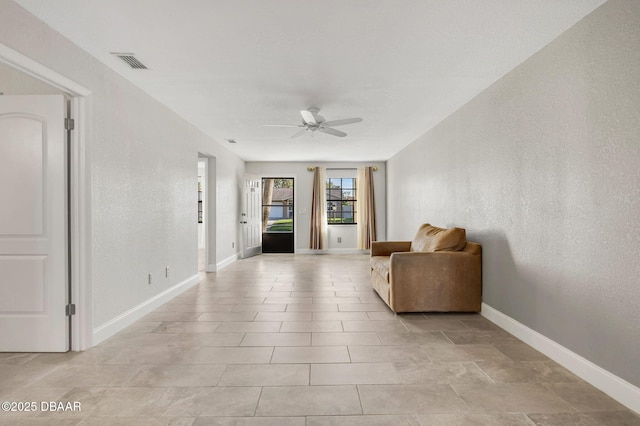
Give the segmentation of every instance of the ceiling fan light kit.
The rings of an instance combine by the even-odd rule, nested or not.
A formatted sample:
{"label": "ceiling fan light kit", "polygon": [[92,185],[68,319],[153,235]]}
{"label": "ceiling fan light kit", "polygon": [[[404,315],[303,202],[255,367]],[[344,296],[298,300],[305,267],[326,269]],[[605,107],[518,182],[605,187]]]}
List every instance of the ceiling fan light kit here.
{"label": "ceiling fan light kit", "polygon": [[300,111],[302,119],[302,124],[296,125],[283,125],[279,124],[265,125],[269,127],[284,127],[303,128],[290,137],[294,138],[298,137],[307,132],[314,132],[318,131],[327,134],[339,137],[344,137],[348,135],[346,133],[332,128],[332,127],[362,122],[363,118],[352,118],[326,121],[325,118],[319,115],[319,109],[315,107],[311,107],[305,110]]}

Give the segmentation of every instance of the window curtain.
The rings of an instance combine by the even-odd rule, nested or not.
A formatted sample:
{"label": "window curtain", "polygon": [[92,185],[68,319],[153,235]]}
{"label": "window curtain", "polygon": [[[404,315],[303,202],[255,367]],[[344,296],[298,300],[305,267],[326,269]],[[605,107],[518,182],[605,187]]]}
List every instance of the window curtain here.
{"label": "window curtain", "polygon": [[311,213],[310,234],[310,249],[322,250],[327,248],[327,217],[326,194],[326,171],[324,167],[315,167],[314,172]]}
{"label": "window curtain", "polygon": [[371,248],[371,242],[376,240],[375,198],[374,193],[373,174],[372,167],[362,167],[358,168],[357,195],[357,232],[358,248],[362,250],[367,250]]}

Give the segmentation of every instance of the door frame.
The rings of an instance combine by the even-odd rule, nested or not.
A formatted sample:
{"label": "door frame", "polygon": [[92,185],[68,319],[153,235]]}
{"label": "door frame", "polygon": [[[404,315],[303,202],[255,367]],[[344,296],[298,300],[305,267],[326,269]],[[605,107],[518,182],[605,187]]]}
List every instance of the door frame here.
{"label": "door frame", "polygon": [[216,272],[217,268],[216,226],[216,173],[215,169],[216,165],[216,157],[211,156],[198,151],[198,163],[203,162],[205,172],[203,177],[205,184],[204,205],[205,259],[205,272]]}
{"label": "door frame", "polygon": [[70,117],[75,120],[75,128],[71,133],[67,171],[69,178],[69,192],[67,196],[69,200],[69,246],[68,250],[71,302],[76,305],[76,314],[70,317],[71,339],[70,351],[80,351],[93,347],[91,264],[91,240],[90,147],[88,136],[89,118],[87,112],[90,108],[90,90],[43,65],[1,43],[0,44],[0,61],[20,71],[61,90],[71,99],[70,110]]}

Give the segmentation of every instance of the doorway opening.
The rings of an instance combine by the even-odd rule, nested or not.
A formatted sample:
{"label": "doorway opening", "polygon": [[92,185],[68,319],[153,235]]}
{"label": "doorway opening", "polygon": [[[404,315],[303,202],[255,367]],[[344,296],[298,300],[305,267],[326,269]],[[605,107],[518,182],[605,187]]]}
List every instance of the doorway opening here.
{"label": "doorway opening", "polygon": [[206,268],[206,243],[207,237],[206,233],[207,225],[207,213],[205,209],[207,197],[206,191],[207,187],[207,164],[205,160],[199,158],[198,162],[197,195],[197,224],[198,258],[198,272],[205,272]]}
{"label": "doorway opening", "polygon": [[294,253],[295,202],[294,197],[294,178],[284,177],[279,177],[275,178],[262,178],[262,253]]}
{"label": "doorway opening", "polygon": [[197,260],[198,272],[214,272],[217,270],[216,225],[216,158],[206,154],[198,153],[197,170],[197,188],[194,184],[194,191],[197,191],[197,210],[194,202],[193,218],[197,223]]}

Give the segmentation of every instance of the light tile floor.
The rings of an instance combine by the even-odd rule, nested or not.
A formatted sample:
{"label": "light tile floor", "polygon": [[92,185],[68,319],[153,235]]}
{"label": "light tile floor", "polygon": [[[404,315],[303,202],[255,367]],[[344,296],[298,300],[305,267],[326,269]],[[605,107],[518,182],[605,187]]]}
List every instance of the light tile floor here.
{"label": "light tile floor", "polygon": [[0,354],[0,402],[80,401],[81,412],[0,412],[0,425],[189,425],[264,426],[489,425],[583,425],[640,425],[640,417],[477,314],[392,314],[369,286],[368,256],[265,255],[237,262],[215,274],[203,274],[201,283],[91,350],[80,353],[54,354]]}

